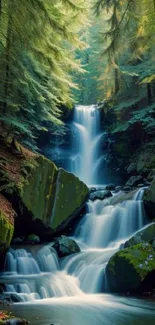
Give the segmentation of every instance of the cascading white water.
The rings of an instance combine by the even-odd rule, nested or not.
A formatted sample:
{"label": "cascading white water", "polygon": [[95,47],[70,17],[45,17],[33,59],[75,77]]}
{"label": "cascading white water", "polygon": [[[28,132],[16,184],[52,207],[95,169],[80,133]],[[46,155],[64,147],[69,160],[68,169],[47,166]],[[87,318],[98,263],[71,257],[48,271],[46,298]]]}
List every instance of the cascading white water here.
{"label": "cascading white water", "polygon": [[103,201],[98,200],[94,202],[89,201],[87,206],[88,212],[82,220],[76,230],[75,236],[74,238],[83,249],[83,253],[67,259],[63,262],[63,267],[71,274],[75,276],[79,279],[81,288],[84,292],[95,293],[105,291],[106,287],[104,276],[105,267],[109,259],[130,236],[146,224],[146,219],[142,200],[141,200],[144,190],[140,189],[133,197],[132,200],[124,202],[115,206],[111,205],[110,199]]}
{"label": "cascading white water", "polygon": [[113,244],[124,240],[130,236],[139,229],[143,227],[146,221],[144,207],[143,208],[142,196],[145,190],[141,189],[133,196],[132,200],[126,201],[120,204],[115,205],[111,205],[111,200],[109,199],[103,201],[97,200],[94,202],[89,201],[87,205],[88,212],[80,223],[76,231],[76,235],[78,239],[86,244],[90,247],[106,248]]}
{"label": "cascading white water", "polygon": [[[7,254],[5,266],[5,271],[0,278],[0,282],[5,284],[6,290],[6,294],[11,294],[25,304],[27,301],[26,308],[31,304],[38,304],[39,308],[37,313],[42,311],[43,305],[48,307],[47,312],[51,309],[48,306],[49,302],[54,305],[53,315],[55,315],[56,323],[64,325],[95,325],[93,324],[103,325],[118,324],[124,324],[124,318],[119,322],[120,313],[116,321],[116,313],[108,321],[111,314],[107,315],[106,322],[102,323],[105,316],[106,310],[104,306],[108,307],[108,297],[102,299],[102,303],[96,293],[106,292],[106,284],[104,273],[106,265],[111,256],[119,249],[120,245],[134,233],[145,225],[146,221],[142,198],[144,190],[140,189],[134,194],[132,199],[119,204],[114,205],[111,198],[103,201],[88,201],[87,206],[87,213],[80,222],[75,231],[74,238],[81,248],[81,252],[60,260],[57,255],[51,244],[43,246],[39,246],[10,250]],[[99,112],[96,106],[85,107],[83,106],[77,106],[75,110],[75,119],[74,119],[76,131],[74,154],[71,161],[72,171],[88,184],[97,183],[97,174],[102,158],[99,154],[100,143],[102,136],[99,129]],[[34,324],[46,325],[44,319],[40,324],[37,320]],[[79,305],[79,312],[77,316],[76,310]],[[62,314],[62,309],[65,314],[65,320]],[[66,311],[69,304],[68,317]],[[96,319],[96,311],[98,307],[98,311]],[[104,315],[101,314],[104,307]],[[61,310],[58,304],[61,304]],[[72,300],[68,300],[70,296]],[[20,303],[20,311],[22,304]]]}
{"label": "cascading white water", "polygon": [[105,267],[110,257],[119,249],[120,245],[136,231],[144,226],[146,223],[145,215],[141,198],[144,190],[141,188],[131,200],[113,206],[110,199],[102,201],[97,200],[93,202],[89,201],[87,205],[88,211],[81,221],[76,230],[74,239],[77,241],[81,248],[82,252],[65,258],[60,262],[54,249],[49,245],[35,249],[30,249],[27,251],[23,249],[11,250],[7,253],[6,262],[6,271],[0,281],[6,282],[6,290],[8,294],[12,293],[18,297],[21,301],[31,301],[56,297],[71,296],[81,296],[85,293],[97,293],[106,291],[106,285],[104,277],[104,273]]}
{"label": "cascading white water", "polygon": [[101,159],[99,156],[99,146],[101,142],[101,138],[103,137],[103,133],[100,132],[100,113],[98,109],[97,105],[85,106],[80,105],[75,107],[74,122],[74,129],[75,135],[73,141],[73,149],[74,153],[71,159],[71,165],[70,170],[75,174],[83,181],[88,185],[96,183],[98,177],[97,172],[100,165]]}

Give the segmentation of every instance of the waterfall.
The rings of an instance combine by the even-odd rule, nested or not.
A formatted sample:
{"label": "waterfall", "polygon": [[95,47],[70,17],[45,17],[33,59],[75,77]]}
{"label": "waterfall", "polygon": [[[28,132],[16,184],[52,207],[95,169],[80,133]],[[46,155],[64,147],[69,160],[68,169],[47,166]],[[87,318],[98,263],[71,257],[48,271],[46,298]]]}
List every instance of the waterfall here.
{"label": "waterfall", "polygon": [[88,185],[92,184],[96,184],[98,181],[98,172],[100,165],[101,160],[100,153],[100,148],[101,140],[104,134],[100,131],[100,113],[98,109],[97,105],[85,106],[80,105],[75,107],[74,120],[74,132],[75,134],[73,138],[73,154],[71,158],[71,163],[70,170],[75,174],[83,181]]}
{"label": "waterfall", "polygon": [[[74,233],[73,237],[81,248],[81,252],[61,259],[59,259],[57,254],[51,243],[43,246],[27,246],[15,249],[11,248],[6,255],[5,270],[0,277],[0,283],[5,284],[5,294],[13,297],[20,302],[20,312],[23,305],[32,307],[34,304],[39,306],[37,312],[41,317],[44,309],[44,317],[52,310],[52,315],[56,320],[56,324],[66,325],[79,324],[85,325],[104,324],[127,324],[122,317],[119,323],[120,312],[116,318],[116,314],[107,313],[106,323],[102,322],[110,303],[110,299],[107,295],[103,296],[101,302],[99,293],[104,293],[106,290],[105,268],[110,258],[115,252],[119,250],[120,246],[138,230],[145,226],[147,222],[145,215],[142,198],[145,189],[139,189],[129,201],[125,201],[119,204],[114,204],[111,198],[102,201],[98,200],[93,202],[89,200],[87,203],[87,211],[77,226]],[[100,153],[100,145],[103,135],[100,131],[99,122],[99,112],[96,106],[76,106],[75,111],[74,124],[75,128],[74,149],[74,153],[72,156],[70,169],[81,179],[88,184],[95,184],[100,183],[98,179],[100,164],[103,158]],[[46,325],[43,318],[43,322],[33,321],[35,325],[37,324]],[[117,304],[117,301],[112,301],[112,311]],[[124,318],[124,308],[123,301],[122,314]],[[96,308],[98,308],[97,319],[96,323]],[[54,309],[48,307],[54,304]],[[54,323],[50,320],[46,324]],[[66,315],[64,320],[63,312]],[[118,303],[119,308],[122,303]],[[78,314],[75,312],[79,309]],[[43,309],[43,306],[48,308]],[[67,308],[69,304],[69,311]]]}

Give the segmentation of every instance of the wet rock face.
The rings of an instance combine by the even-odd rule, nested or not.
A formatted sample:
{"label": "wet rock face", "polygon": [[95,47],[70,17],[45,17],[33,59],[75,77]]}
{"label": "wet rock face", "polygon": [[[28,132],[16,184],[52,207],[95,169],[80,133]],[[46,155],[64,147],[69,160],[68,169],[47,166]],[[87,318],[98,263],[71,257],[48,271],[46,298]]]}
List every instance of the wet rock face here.
{"label": "wet rock face", "polygon": [[153,169],[149,174],[147,178],[148,181],[151,182],[152,182],[155,177],[155,169]]}
{"label": "wet rock face", "polygon": [[126,241],[124,246],[125,248],[130,247],[137,244],[142,243],[149,242],[147,243],[153,244],[153,243],[155,240],[155,222],[153,222],[153,223],[149,225],[143,229],[139,231],[127,241]]}
{"label": "wet rock face", "polygon": [[136,163],[132,163],[128,166],[127,171],[127,173],[133,176],[135,176],[137,173],[137,164]]}
{"label": "wet rock face", "polygon": [[140,176],[133,176],[127,181],[126,186],[136,187],[137,186],[140,184],[141,184],[145,181],[143,177],[139,175]]}
{"label": "wet rock face", "polygon": [[154,178],[148,190],[145,192],[144,197],[144,201],[148,202],[153,203],[155,204],[155,178]]}
{"label": "wet rock face", "polygon": [[108,190],[103,190],[105,191],[97,191],[93,193],[90,194],[89,199],[92,201],[99,200],[103,200],[107,198],[112,197],[112,193]]}
{"label": "wet rock face", "polygon": [[153,220],[155,217],[155,178],[154,178],[149,188],[145,191],[144,196],[143,198],[147,214],[148,214],[149,218]]}
{"label": "wet rock face", "polygon": [[152,290],[155,288],[155,252],[152,247],[149,243],[143,243],[125,249],[118,252],[110,259],[106,268],[106,275],[108,283],[109,290],[112,292],[120,293],[124,293],[131,292],[129,293],[142,292]]}
{"label": "wet rock face", "polygon": [[80,249],[78,245],[75,241],[71,239],[66,236],[63,236],[63,235],[57,239],[53,246],[57,252],[58,256],[60,257],[64,257],[72,254],[79,253],[80,251]]}

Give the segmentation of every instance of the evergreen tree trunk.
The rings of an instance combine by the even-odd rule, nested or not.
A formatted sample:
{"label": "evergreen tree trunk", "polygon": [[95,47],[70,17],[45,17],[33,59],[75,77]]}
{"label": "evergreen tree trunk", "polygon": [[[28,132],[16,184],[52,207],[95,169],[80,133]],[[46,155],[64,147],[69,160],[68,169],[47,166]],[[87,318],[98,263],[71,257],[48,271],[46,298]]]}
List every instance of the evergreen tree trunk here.
{"label": "evergreen tree trunk", "polygon": [[2,11],[2,0],[0,0],[0,17],[1,19]]}
{"label": "evergreen tree trunk", "polygon": [[10,69],[10,56],[11,40],[11,19],[9,16],[8,25],[7,33],[6,44],[6,65],[5,74],[4,91],[4,98],[3,113],[6,113],[7,109],[7,101],[9,93],[9,85]]}
{"label": "evergreen tree trunk", "polygon": [[119,90],[119,78],[118,69],[115,68],[114,74],[115,76],[115,96]]}
{"label": "evergreen tree trunk", "polygon": [[155,97],[155,81],[152,81],[151,83],[151,87],[152,99],[154,99]]}

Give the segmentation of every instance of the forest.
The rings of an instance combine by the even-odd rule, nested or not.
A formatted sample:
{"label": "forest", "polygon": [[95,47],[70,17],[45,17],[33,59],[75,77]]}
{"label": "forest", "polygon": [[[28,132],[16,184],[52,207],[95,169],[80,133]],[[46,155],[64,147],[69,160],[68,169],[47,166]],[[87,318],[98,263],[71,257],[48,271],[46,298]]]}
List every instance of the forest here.
{"label": "forest", "polygon": [[26,324],[39,325],[147,325],[154,325],[155,316],[155,110],[155,0],[0,0],[0,197],[0,325],[22,325]]}

